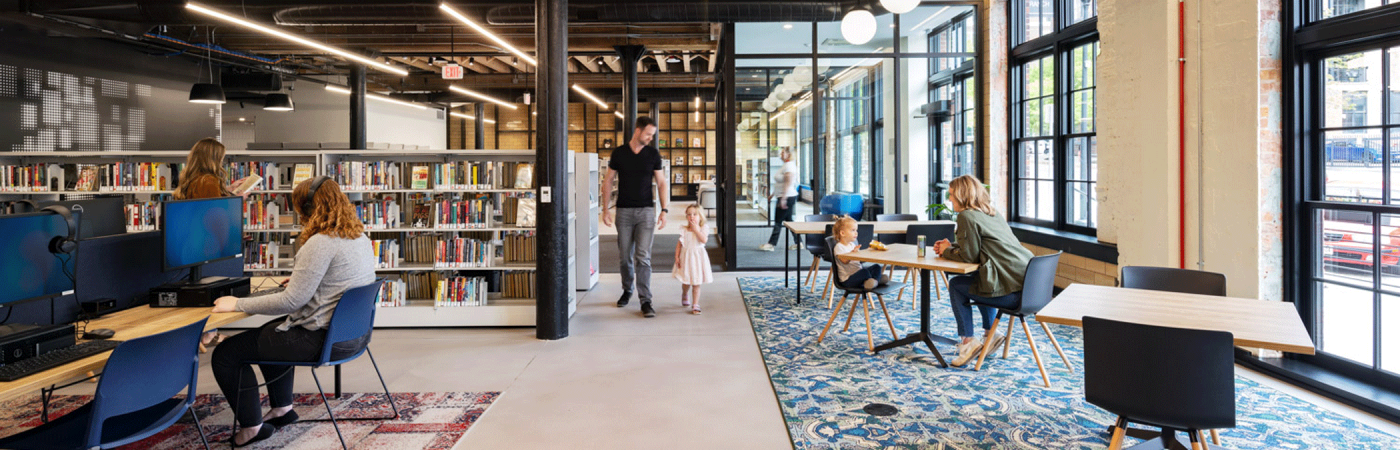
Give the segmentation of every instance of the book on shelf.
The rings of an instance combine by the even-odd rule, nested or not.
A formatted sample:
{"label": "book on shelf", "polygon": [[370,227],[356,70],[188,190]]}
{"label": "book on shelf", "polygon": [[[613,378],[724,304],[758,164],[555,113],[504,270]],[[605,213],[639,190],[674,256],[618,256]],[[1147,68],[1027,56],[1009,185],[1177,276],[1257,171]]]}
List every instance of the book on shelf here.
{"label": "book on shelf", "polygon": [[535,292],[536,272],[530,271],[511,271],[505,273],[502,277],[501,296],[507,298],[536,298]]}
{"label": "book on shelf", "polygon": [[692,156],[692,165],[699,166],[705,165],[704,164],[704,156],[698,155],[694,156]]}
{"label": "book on shelf", "polygon": [[94,165],[78,165],[78,176],[74,188],[75,191],[98,191],[98,168]]}
{"label": "book on shelf", "polygon": [[439,236],[432,234],[418,234],[416,235],[407,236],[404,240],[403,256],[406,263],[431,264],[435,262]]}
{"label": "book on shelf", "polygon": [[347,190],[363,190],[396,189],[402,187],[399,163],[390,161],[344,161],[339,163],[327,164],[325,173]]}
{"label": "book on shelf", "polygon": [[534,198],[526,197],[516,199],[516,211],[514,216],[515,222],[518,227],[534,227],[536,220],[536,204]]}
{"label": "book on shelf", "polygon": [[503,247],[503,261],[507,264],[519,264],[534,263],[536,260],[536,241],[534,232],[511,232],[503,234],[501,238]]}
{"label": "book on shelf", "polygon": [[377,307],[399,307],[407,305],[408,295],[408,283],[401,279],[390,279],[383,282],[380,287]]}
{"label": "book on shelf", "polygon": [[250,194],[243,203],[243,229],[248,230],[274,230],[279,228],[282,222],[281,218],[284,210],[275,195],[261,194]]}
{"label": "book on shelf", "polygon": [[[0,192],[45,192],[50,190],[49,185],[50,173],[55,165],[43,164],[31,164],[29,165],[0,165]],[[59,177],[63,170],[58,167]]]}
{"label": "book on shelf", "polygon": [[692,139],[692,144],[691,146],[695,148],[703,148],[704,146],[703,142],[703,138],[697,137],[693,138]]}
{"label": "book on shelf", "polygon": [[372,240],[371,244],[376,263],[376,267],[380,269],[396,268],[399,266],[400,254],[400,249],[398,241],[394,239],[387,239],[383,240]]}
{"label": "book on shelf", "polygon": [[264,242],[252,241],[244,242],[244,265],[245,269],[279,269],[279,257],[280,243],[273,241]]}
{"label": "book on shelf", "polygon": [[534,185],[534,177],[533,166],[528,163],[521,163],[516,167],[515,182],[515,189],[533,189]]}
{"label": "book on shelf", "polygon": [[682,137],[677,137],[676,139],[675,137],[675,142],[674,146],[678,148],[684,147],[685,145],[685,139]]}
{"label": "book on shelf", "polygon": [[679,166],[680,165],[684,165],[685,163],[685,157],[682,155],[678,155],[673,158],[673,165]]}
{"label": "book on shelf", "polygon": [[256,174],[252,174],[243,178],[239,184],[233,188],[232,192],[236,195],[241,195],[250,191],[257,187],[263,181],[263,177]]}
{"label": "book on shelf", "polygon": [[[281,188],[283,179],[279,164],[274,162],[260,161],[248,161],[244,162],[232,162],[224,166],[230,181],[248,178],[254,176],[261,177],[263,189],[277,189]],[[239,192],[235,188],[235,193]]]}
{"label": "book on shelf", "polygon": [[685,182],[685,174],[678,172],[673,175],[673,184],[681,184]]}
{"label": "book on shelf", "polygon": [[440,239],[437,244],[437,256],[434,263],[434,269],[454,269],[492,267],[495,253],[495,245],[489,241],[456,237]]}
{"label": "book on shelf", "polygon": [[400,227],[400,208],[393,197],[385,197],[380,200],[368,200],[361,202],[357,202],[354,206],[357,216],[364,225],[367,230],[378,230],[396,228]]}
{"label": "book on shelf", "polygon": [[292,188],[307,180],[313,179],[314,174],[314,168],[312,164],[303,163],[295,164],[292,184]]}
{"label": "book on shelf", "polygon": [[161,211],[161,202],[153,201],[144,201],[124,205],[124,209],[127,219],[126,228],[128,232],[137,232],[157,230]]}
{"label": "book on shelf", "polygon": [[494,226],[492,207],[493,203],[487,194],[468,199],[443,199],[435,201],[433,205],[433,228],[442,229],[471,229],[490,228]]}
{"label": "book on shelf", "polygon": [[427,271],[421,272],[413,272],[405,274],[402,278],[407,285],[407,297],[413,299],[435,299],[436,295],[438,282],[442,277],[441,272]]}
{"label": "book on shelf", "polygon": [[436,164],[432,171],[432,185],[437,189],[475,190],[480,189],[529,189],[533,187],[533,176],[531,163],[491,161],[457,161]]}
{"label": "book on shelf", "polygon": [[411,185],[411,189],[422,190],[428,189],[429,179],[430,167],[425,165],[412,165]]}
{"label": "book on shelf", "polygon": [[489,285],[485,277],[469,277],[453,276],[438,281],[436,295],[433,300],[436,307],[486,306],[489,293]]}
{"label": "book on shelf", "polygon": [[701,182],[703,178],[701,174],[691,174],[691,177],[690,182],[693,183],[697,183]]}

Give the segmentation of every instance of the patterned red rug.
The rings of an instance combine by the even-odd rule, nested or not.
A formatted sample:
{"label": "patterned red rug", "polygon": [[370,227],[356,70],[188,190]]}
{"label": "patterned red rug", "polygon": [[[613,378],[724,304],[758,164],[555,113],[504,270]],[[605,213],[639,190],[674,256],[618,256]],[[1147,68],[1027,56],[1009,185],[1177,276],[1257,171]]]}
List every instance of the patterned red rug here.
{"label": "patterned red rug", "polygon": [[[500,392],[447,392],[443,393],[394,393],[394,399],[401,416],[395,420],[345,420],[338,423],[349,447],[360,450],[401,449],[446,450],[452,448],[499,396]],[[304,420],[327,418],[326,410],[317,393],[297,394],[294,408],[303,421],[278,430],[274,436],[249,448],[307,450],[341,448],[331,422],[308,422]],[[204,394],[197,397],[194,407],[210,440],[211,448],[227,448],[232,429],[232,412],[220,394]],[[120,448],[138,450],[191,449],[202,448],[200,437],[187,413],[179,422],[162,432],[141,441]],[[392,411],[384,394],[346,393],[342,399],[329,398],[337,418],[391,417]],[[0,403],[0,436],[8,436],[41,424],[39,397],[35,397]],[[92,396],[55,396],[50,403],[50,418],[57,417],[90,401]],[[263,409],[268,408],[264,396]]]}

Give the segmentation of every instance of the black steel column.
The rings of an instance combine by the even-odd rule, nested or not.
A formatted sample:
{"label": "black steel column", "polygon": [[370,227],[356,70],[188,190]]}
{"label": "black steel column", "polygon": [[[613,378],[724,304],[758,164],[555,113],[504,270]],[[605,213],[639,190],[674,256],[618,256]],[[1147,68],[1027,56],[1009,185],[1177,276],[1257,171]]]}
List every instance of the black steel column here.
{"label": "black steel column", "polygon": [[820,214],[820,203],[826,192],[829,180],[825,180],[827,152],[825,134],[827,129],[823,122],[824,99],[822,94],[820,78],[822,74],[818,70],[818,57],[817,53],[818,33],[818,26],[814,23],[812,27],[811,38],[812,45],[811,60],[812,75],[811,88],[813,139],[812,143],[813,149],[812,153],[814,161],[812,161],[814,173],[812,184],[813,193],[812,198],[813,212]]}
{"label": "black steel column", "polygon": [[721,243],[725,249],[725,268],[730,271],[737,266],[737,238],[737,218],[736,195],[738,182],[734,167],[737,160],[735,119],[737,110],[735,78],[735,24],[726,22],[723,27],[718,50],[720,88],[716,98],[717,112],[717,142],[722,176],[721,196],[717,199],[720,205]]}
{"label": "black steel column", "polygon": [[359,64],[353,64],[350,69],[349,81],[350,97],[350,130],[349,143],[350,149],[367,149],[367,116],[365,111],[366,79],[366,66]]}
{"label": "black steel column", "polygon": [[484,149],[485,145],[485,121],[484,112],[485,108],[483,103],[476,103],[475,106],[475,145],[474,149]]}
{"label": "black steel column", "polygon": [[[570,189],[567,185],[568,64],[567,43],[567,0],[536,0],[536,33],[538,68],[536,79],[537,113],[536,119],[537,153],[536,174],[538,187],[537,228],[538,250],[536,316],[537,338],[552,340],[568,337],[568,305],[569,287],[565,281],[568,275],[567,216]],[[546,189],[553,191],[545,197]]]}
{"label": "black steel column", "polygon": [[644,45],[624,45],[614,47],[618,53],[623,67],[623,101],[622,112],[624,116],[624,128],[625,132],[623,143],[630,142],[637,118],[637,97],[638,93],[637,66],[640,59],[646,51]]}
{"label": "black steel column", "polygon": [[[884,135],[892,138],[892,149],[888,149],[884,154],[893,155],[893,176],[895,181],[893,185],[894,208],[890,209],[887,204],[884,213],[903,213],[902,192],[907,184],[907,177],[901,173],[902,143],[901,124],[903,116],[902,101],[902,94],[903,88],[901,80],[902,64],[900,40],[901,25],[899,14],[895,14],[893,19],[896,37],[893,42],[894,57],[893,62],[893,80],[891,88],[893,93],[893,117],[886,117],[886,123],[893,119],[893,133]],[[934,174],[929,174],[931,180]]]}

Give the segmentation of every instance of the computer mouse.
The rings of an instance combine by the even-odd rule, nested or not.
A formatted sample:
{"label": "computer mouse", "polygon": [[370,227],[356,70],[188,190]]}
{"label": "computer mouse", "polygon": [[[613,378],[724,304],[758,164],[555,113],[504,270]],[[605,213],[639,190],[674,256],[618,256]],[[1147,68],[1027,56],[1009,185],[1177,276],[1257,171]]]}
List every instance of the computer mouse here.
{"label": "computer mouse", "polygon": [[83,336],[83,339],[107,339],[111,338],[115,335],[115,331],[111,329],[100,328],[86,331]]}

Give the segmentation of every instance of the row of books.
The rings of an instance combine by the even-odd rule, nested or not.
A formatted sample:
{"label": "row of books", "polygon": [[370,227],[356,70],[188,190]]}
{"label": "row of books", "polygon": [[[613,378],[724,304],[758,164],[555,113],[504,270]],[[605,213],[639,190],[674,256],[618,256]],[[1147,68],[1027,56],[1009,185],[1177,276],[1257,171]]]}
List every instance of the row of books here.
{"label": "row of books", "polygon": [[49,179],[50,170],[56,170],[60,172],[64,169],[56,165],[44,164],[33,164],[29,165],[0,165],[0,192],[46,192],[51,190]]}
{"label": "row of books", "polygon": [[346,161],[337,163],[327,164],[325,168],[325,174],[335,180],[345,189],[350,190],[397,189],[403,186],[400,166],[398,162],[382,161]]}
{"label": "row of books", "polygon": [[250,194],[243,203],[243,229],[248,230],[271,230],[278,229],[282,223],[282,214],[289,212],[282,204],[280,199],[276,195],[258,194]]}
{"label": "row of books", "polygon": [[406,285],[406,298],[411,299],[435,299],[439,280],[443,279],[445,275],[440,272],[423,271],[425,272],[413,272],[404,274],[401,279]]}
{"label": "row of books", "polygon": [[461,229],[490,228],[495,226],[494,217],[493,203],[489,196],[483,195],[468,199],[444,199],[435,201],[432,205],[432,227],[442,229]]}
{"label": "row of books", "polygon": [[[433,169],[432,185],[437,189],[532,189],[534,184],[533,164],[521,162],[483,161],[479,162],[467,161],[452,162],[436,164]],[[426,186],[419,187],[419,166],[414,168],[415,172],[413,189],[425,189]]]}
{"label": "row of books", "polygon": [[[275,162],[259,161],[230,162],[225,167],[230,182],[253,175],[257,175],[263,178],[262,189],[291,189],[303,181],[313,177],[313,164],[307,163],[284,165]],[[289,179],[291,183],[284,183]]]}
{"label": "row of books", "polygon": [[434,263],[436,259],[439,236],[430,234],[421,234],[406,237],[403,242],[404,256],[405,263]]}
{"label": "row of books", "polygon": [[356,214],[368,230],[398,228],[401,224],[401,213],[399,205],[390,196],[381,200],[360,202],[355,205]]}
{"label": "row of books", "polygon": [[502,297],[509,298],[535,298],[535,293],[536,273],[532,271],[528,272],[521,271],[519,272],[508,272],[503,275],[501,290]]}
{"label": "row of books", "polygon": [[399,307],[407,305],[409,287],[407,282],[403,280],[385,280],[381,285],[379,293],[378,307]]}
{"label": "row of books", "polygon": [[157,230],[160,222],[161,202],[155,201],[144,201],[124,205],[125,214],[127,219],[126,224],[126,228],[128,232],[136,232]]}
{"label": "row of books", "polygon": [[400,248],[398,240],[388,239],[386,240],[372,240],[371,243],[374,256],[376,260],[376,267],[382,269],[398,267],[400,258]]}
{"label": "row of books", "polygon": [[489,293],[489,284],[485,277],[467,277],[453,276],[438,281],[433,304],[438,307],[486,306]]}
{"label": "row of books", "polygon": [[456,237],[441,239],[437,245],[437,256],[434,263],[434,268],[445,269],[455,269],[493,266],[495,251],[495,245],[489,241]]}
{"label": "row of books", "polygon": [[[182,164],[146,162],[115,162],[117,163],[101,164],[96,166],[98,180],[101,188],[114,191],[150,191],[175,189],[174,176],[178,174],[178,166]],[[84,183],[87,170],[83,165],[79,165],[79,179],[77,190],[92,190],[90,183]]]}
{"label": "row of books", "polygon": [[536,259],[536,240],[534,232],[511,232],[505,233],[502,237],[503,253],[503,259],[505,263],[533,263]]}
{"label": "row of books", "polygon": [[280,245],[276,242],[253,242],[251,241],[244,244],[244,263],[245,269],[279,269],[279,253]]}

